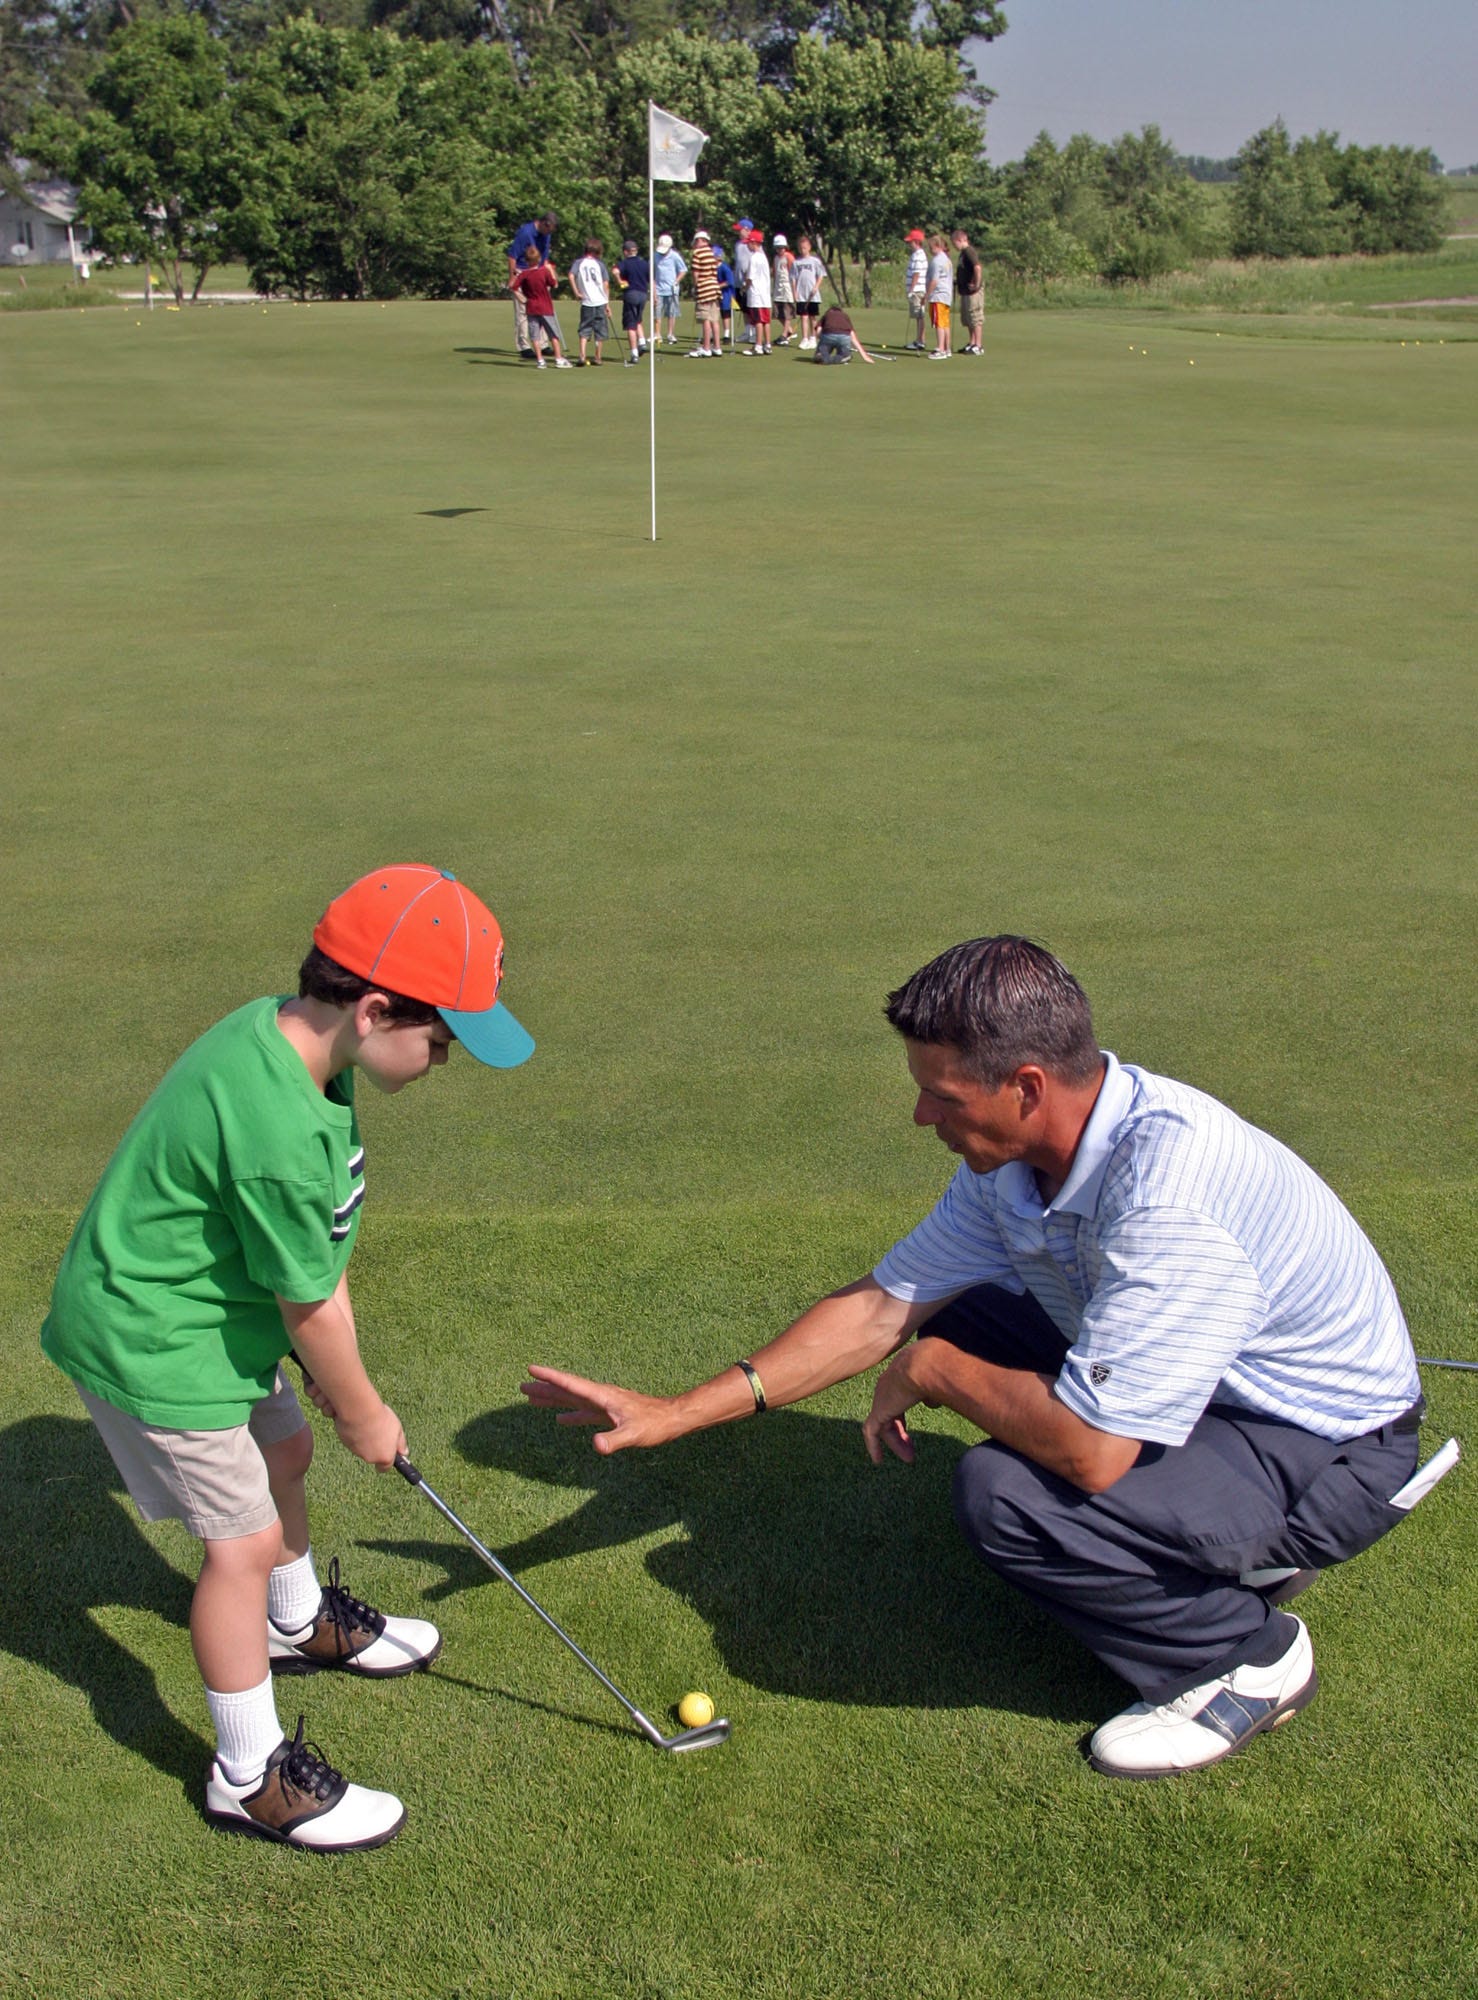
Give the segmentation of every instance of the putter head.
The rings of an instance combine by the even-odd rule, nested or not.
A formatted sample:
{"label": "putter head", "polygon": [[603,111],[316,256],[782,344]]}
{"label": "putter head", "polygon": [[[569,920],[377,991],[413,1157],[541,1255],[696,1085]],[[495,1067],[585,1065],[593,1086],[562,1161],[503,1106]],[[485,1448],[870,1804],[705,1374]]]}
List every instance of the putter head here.
{"label": "putter head", "polygon": [[678,1753],[706,1748],[726,1741],[730,1734],[731,1726],[729,1719],[720,1718],[702,1726],[681,1732],[671,1737],[660,1740],[660,1748],[672,1753]]}

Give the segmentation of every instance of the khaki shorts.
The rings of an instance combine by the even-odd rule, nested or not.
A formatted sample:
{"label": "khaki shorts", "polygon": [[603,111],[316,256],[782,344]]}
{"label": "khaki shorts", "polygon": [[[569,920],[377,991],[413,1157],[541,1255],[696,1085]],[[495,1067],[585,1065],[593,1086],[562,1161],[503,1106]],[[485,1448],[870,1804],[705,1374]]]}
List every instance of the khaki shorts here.
{"label": "khaki shorts", "polygon": [[960,302],[963,321],[966,326],[973,329],[982,327],[984,318],[984,297],[983,293],[961,295]]}
{"label": "khaki shorts", "polygon": [[247,1423],[223,1430],[189,1430],[151,1426],[75,1384],[144,1521],[177,1518],[200,1539],[227,1540],[259,1532],[278,1519],[260,1446],[284,1441],[306,1426],[306,1419],[293,1388],[279,1368],[273,1392],[254,1406]]}
{"label": "khaki shorts", "polygon": [[722,314],[719,302],[715,301],[699,301],[696,310],[699,324],[721,324]]}

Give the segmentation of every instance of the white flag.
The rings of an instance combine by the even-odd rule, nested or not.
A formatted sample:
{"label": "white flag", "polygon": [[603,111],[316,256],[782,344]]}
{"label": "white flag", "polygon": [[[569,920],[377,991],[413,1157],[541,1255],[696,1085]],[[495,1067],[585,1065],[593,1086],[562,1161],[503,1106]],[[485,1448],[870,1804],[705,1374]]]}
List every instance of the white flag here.
{"label": "white flag", "polygon": [[697,159],[708,137],[704,132],[657,106],[649,100],[649,180],[695,183]]}

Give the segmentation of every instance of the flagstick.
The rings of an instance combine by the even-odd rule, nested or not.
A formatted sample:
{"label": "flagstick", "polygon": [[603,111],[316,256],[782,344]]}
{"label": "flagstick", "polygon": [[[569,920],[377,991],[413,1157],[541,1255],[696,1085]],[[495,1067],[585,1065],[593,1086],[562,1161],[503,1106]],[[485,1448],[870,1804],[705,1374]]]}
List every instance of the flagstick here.
{"label": "flagstick", "polygon": [[657,301],[655,266],[654,181],[649,175],[649,234],[648,238],[649,264],[648,316],[649,320],[648,368],[649,380],[651,485],[651,540],[655,544],[657,536],[656,499],[656,429],[655,396],[657,329],[656,305]]}

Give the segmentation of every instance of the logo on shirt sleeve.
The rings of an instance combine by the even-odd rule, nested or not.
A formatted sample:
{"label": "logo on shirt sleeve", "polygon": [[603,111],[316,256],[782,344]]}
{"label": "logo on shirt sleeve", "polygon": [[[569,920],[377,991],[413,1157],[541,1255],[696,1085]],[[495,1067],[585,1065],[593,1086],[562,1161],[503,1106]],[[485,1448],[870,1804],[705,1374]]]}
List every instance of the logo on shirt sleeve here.
{"label": "logo on shirt sleeve", "polygon": [[1090,1382],[1096,1387],[1101,1387],[1111,1378],[1112,1370],[1110,1366],[1101,1362],[1095,1362],[1090,1365],[1088,1372]]}

